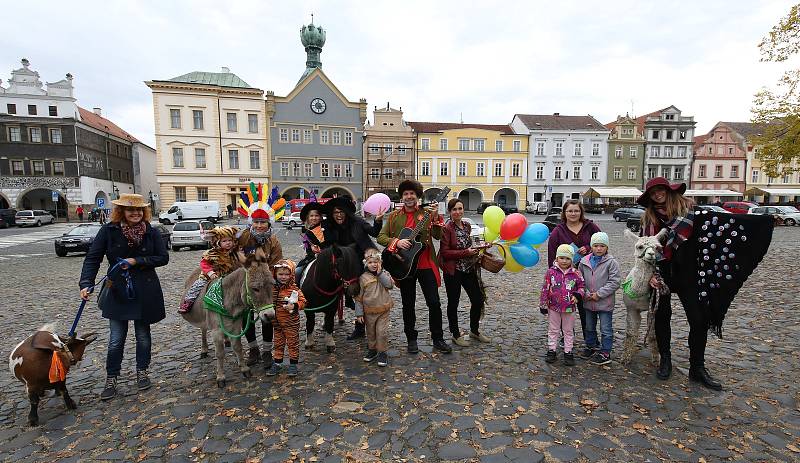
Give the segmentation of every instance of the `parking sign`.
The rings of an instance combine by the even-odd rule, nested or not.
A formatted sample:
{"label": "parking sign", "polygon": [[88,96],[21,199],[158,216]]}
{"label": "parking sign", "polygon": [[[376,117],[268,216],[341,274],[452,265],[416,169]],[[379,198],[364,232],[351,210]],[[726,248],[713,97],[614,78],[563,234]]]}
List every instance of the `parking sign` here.
{"label": "parking sign", "polygon": [[51,190],[52,197],[52,201],[54,202],[58,202],[59,198],[59,194],[57,191],[53,190],[52,192]]}
{"label": "parking sign", "polygon": [[97,206],[102,209],[103,207],[104,209],[105,202],[104,198],[98,198],[97,201]]}

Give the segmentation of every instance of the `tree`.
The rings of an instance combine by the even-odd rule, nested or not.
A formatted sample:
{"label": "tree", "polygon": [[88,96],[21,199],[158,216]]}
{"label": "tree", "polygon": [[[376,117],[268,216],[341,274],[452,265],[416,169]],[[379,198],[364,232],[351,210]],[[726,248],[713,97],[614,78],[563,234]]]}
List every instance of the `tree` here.
{"label": "tree", "polygon": [[[764,171],[770,178],[800,170],[798,163],[800,159],[800,69],[790,69],[785,72],[778,82],[775,90],[764,88],[754,95],[752,114],[752,122],[759,126],[758,134],[750,138],[750,144],[761,147],[758,155]],[[762,62],[785,62],[800,52],[800,4],[793,6],[787,15],[778,22],[759,44]]]}

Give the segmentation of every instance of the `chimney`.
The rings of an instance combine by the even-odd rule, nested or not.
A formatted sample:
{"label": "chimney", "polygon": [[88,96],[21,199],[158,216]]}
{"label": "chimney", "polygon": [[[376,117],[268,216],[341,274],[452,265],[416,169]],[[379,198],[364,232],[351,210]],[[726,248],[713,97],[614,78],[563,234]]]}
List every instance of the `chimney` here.
{"label": "chimney", "polygon": [[558,112],[556,112],[552,115],[556,116],[560,116],[560,113]]}
{"label": "chimney", "polygon": [[221,70],[222,73],[230,73],[230,69],[227,67],[222,67]]}
{"label": "chimney", "polygon": [[97,115],[102,117],[102,109],[99,107],[94,107],[93,110],[93,112]]}

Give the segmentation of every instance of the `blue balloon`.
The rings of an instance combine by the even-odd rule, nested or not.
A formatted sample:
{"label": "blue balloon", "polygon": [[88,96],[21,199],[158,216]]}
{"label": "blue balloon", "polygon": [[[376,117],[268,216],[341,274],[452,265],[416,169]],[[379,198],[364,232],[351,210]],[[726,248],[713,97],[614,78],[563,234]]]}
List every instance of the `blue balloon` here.
{"label": "blue balloon", "polygon": [[534,223],[529,225],[518,240],[520,243],[528,245],[537,245],[546,241],[549,235],[549,229],[544,223]]}
{"label": "blue balloon", "polygon": [[530,267],[534,266],[539,262],[540,258],[538,251],[528,245],[520,244],[517,244],[510,246],[510,251],[515,261],[525,267]]}

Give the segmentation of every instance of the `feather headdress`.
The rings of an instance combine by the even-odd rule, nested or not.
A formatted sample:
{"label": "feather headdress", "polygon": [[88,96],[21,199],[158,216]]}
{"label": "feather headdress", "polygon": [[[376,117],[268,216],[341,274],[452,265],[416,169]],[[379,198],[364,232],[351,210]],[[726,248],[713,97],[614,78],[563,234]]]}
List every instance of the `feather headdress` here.
{"label": "feather headdress", "polygon": [[262,183],[256,184],[251,181],[246,191],[241,192],[239,198],[237,198],[237,212],[244,217],[247,217],[250,223],[255,219],[269,220],[272,223],[281,218],[284,213],[286,202],[284,198],[279,198],[270,204],[267,191]]}

